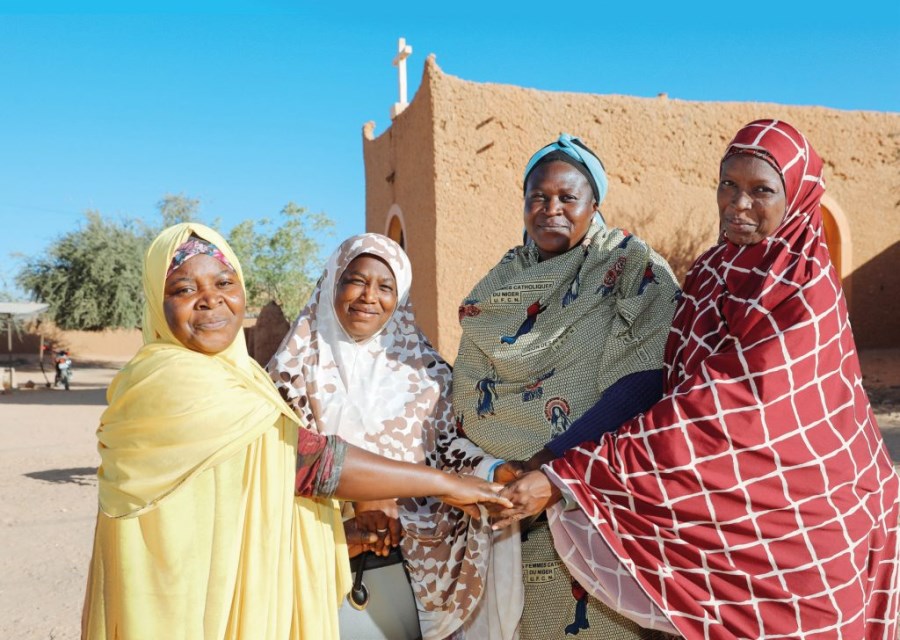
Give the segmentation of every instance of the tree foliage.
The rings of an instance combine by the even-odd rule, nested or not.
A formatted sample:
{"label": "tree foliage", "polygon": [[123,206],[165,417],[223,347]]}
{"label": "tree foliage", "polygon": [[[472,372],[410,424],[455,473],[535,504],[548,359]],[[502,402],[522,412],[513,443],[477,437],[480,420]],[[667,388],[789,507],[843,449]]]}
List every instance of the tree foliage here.
{"label": "tree foliage", "polygon": [[16,300],[16,298],[11,291],[11,290],[6,279],[0,273],[0,302],[10,302]]}
{"label": "tree foliage", "polygon": [[[143,301],[141,271],[144,251],[162,228],[184,221],[198,221],[199,200],[180,195],[167,194],[157,204],[161,225],[149,225],[135,219],[112,220],[90,210],[77,230],[64,234],[52,243],[45,255],[29,257],[16,277],[16,283],[35,299],[49,304],[49,313],[55,324],[62,329],[97,330],[112,328],[135,328],[141,326]],[[311,213],[290,202],[280,213],[282,221],[278,226],[271,219],[247,220],[237,225],[230,233],[229,240],[242,265],[250,310],[258,309],[271,300],[277,302],[289,317],[298,313],[313,288],[320,264],[318,259],[319,245],[312,235],[327,232],[334,223],[323,213]]]}
{"label": "tree foliage", "polygon": [[199,219],[198,214],[200,203],[199,199],[195,199],[188,197],[183,194],[165,194],[161,200],[156,205],[161,217],[162,221],[159,231],[173,225],[185,222],[203,222]]}
{"label": "tree foliage", "polygon": [[258,221],[246,220],[234,227],[229,235],[229,244],[240,259],[244,274],[249,307],[258,309],[270,301],[276,301],[289,319],[296,316],[307,300],[315,284],[321,263],[318,257],[319,245],[311,234],[327,232],[333,227],[333,223],[324,213],[312,213],[293,203],[288,203],[280,212],[282,222],[278,227],[272,219],[265,218]]}
{"label": "tree foliage", "polygon": [[20,287],[31,292],[34,297],[49,304],[49,312],[59,328],[95,330],[111,327],[135,328],[141,325],[141,258],[146,245],[144,235],[133,222],[126,220],[121,222],[105,219],[97,211],[88,211],[85,216],[85,222],[77,230],[64,234],[53,243],[46,255],[29,258],[15,280]]}

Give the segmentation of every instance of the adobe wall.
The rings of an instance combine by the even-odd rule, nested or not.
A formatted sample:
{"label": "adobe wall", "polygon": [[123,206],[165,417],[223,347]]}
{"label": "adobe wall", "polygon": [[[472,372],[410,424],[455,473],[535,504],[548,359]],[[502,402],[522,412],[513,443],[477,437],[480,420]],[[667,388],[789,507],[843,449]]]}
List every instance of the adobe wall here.
{"label": "adobe wall", "polygon": [[417,320],[433,342],[437,339],[439,289],[436,279],[437,268],[436,257],[435,191],[436,187],[432,104],[429,87],[423,84],[417,93],[414,101],[394,122],[403,122],[400,127],[393,126],[377,138],[373,135],[375,123],[367,123],[363,130],[363,145],[366,186],[366,231],[387,234],[388,213],[393,205],[399,205],[405,228],[406,250],[412,264],[414,273],[411,295]]}
{"label": "adobe wall", "polygon": [[[719,158],[731,136],[745,123],[764,116],[785,119],[805,133],[826,163],[827,193],[846,215],[852,244],[852,270],[845,285],[852,285],[851,318],[859,347],[900,346],[900,184],[900,114],[754,103],[721,103],[538,91],[514,86],[469,82],[444,74],[430,57],[419,90],[409,108],[379,138],[364,140],[367,187],[367,229],[384,233],[389,205],[415,209],[416,218],[434,225],[422,234],[409,228],[410,254],[418,287],[413,296],[421,325],[444,355],[452,361],[460,339],[456,307],[472,286],[510,247],[521,241],[522,171],[531,154],[564,131],[580,136],[602,157],[610,177],[610,191],[601,208],[610,225],[625,227],[650,242],[682,276],[694,257],[714,241],[717,225],[715,194]],[[391,193],[383,184],[391,161],[395,169]],[[430,176],[434,201],[430,212],[426,193]],[[430,287],[438,283],[436,298]]]}
{"label": "adobe wall", "polygon": [[290,329],[290,324],[279,305],[273,301],[269,301],[261,310],[256,318],[245,320],[244,329],[248,352],[261,366],[265,367],[278,348]]}
{"label": "adobe wall", "polygon": [[[0,336],[0,366],[4,366],[8,359],[38,362],[42,335],[44,344],[51,348],[67,349],[74,361],[105,362],[123,364],[132,358],[143,344],[141,329],[112,329],[100,331],[87,331],[61,330],[46,321],[38,325],[32,322],[24,325],[19,332],[13,334],[11,354],[8,345],[8,338],[5,331]],[[261,314],[262,325],[257,331],[258,318],[245,318],[244,327],[249,354],[265,365],[289,329],[289,325],[279,307],[273,303],[274,308],[264,307],[265,316]]]}
{"label": "adobe wall", "polygon": [[[98,331],[64,331],[57,328],[47,321],[38,327],[33,323],[26,324],[19,333],[13,333],[12,348],[13,360],[19,357],[36,361],[40,353],[41,333],[44,337],[44,344],[54,348],[66,348],[75,362],[85,360],[107,362],[124,362],[130,359],[143,344],[140,330],[131,330],[125,329]],[[0,363],[4,363],[9,356],[8,339],[4,332],[0,344]]]}

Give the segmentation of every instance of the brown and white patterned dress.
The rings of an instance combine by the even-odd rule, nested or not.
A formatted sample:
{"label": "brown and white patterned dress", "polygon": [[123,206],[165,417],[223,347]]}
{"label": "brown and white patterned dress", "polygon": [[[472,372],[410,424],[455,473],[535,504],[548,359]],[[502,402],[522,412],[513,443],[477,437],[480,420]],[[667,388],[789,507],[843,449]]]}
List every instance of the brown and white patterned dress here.
{"label": "brown and white patterned dress", "polygon": [[[476,473],[484,454],[472,444],[458,438],[452,411],[450,368],[416,326],[408,296],[412,278],[410,262],[401,247],[383,235],[368,233],[349,238],[332,254],[313,294],[267,367],[280,392],[295,411],[321,434],[338,434],[350,443],[393,459],[416,462],[459,473]],[[460,630],[482,597],[492,536],[487,518],[476,520],[434,499],[399,500],[400,518],[405,532],[401,546],[416,598],[423,638],[444,638]],[[383,329],[366,341],[358,343],[348,336],[334,313],[334,296],[340,277],[352,260],[365,253],[386,260],[397,281],[398,305]]]}

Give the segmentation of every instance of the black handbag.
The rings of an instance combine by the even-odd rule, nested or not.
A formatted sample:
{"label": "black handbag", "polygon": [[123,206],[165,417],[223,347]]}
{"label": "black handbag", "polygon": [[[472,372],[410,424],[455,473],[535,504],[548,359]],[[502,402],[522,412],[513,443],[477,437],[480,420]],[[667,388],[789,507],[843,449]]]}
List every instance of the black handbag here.
{"label": "black handbag", "polygon": [[371,552],[365,552],[350,560],[350,567],[354,578],[352,587],[347,597],[350,606],[341,607],[339,615],[341,639],[346,640],[419,640],[421,636],[415,600],[403,556],[398,547],[394,547],[387,556],[379,556]]}

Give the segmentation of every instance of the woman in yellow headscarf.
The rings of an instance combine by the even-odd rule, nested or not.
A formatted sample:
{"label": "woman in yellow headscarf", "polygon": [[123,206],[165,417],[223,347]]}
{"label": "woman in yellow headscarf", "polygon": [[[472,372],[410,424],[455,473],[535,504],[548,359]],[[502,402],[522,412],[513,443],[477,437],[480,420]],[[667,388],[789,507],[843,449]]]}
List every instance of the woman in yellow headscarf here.
{"label": "woman in yellow headscarf", "polygon": [[199,224],[187,223],[166,228],[150,246],[144,260],[144,345],[112,382],[99,429],[99,511],[83,618],[83,638],[224,639],[337,638],[337,607],[349,587],[347,547],[334,496],[363,500],[432,495],[471,511],[477,501],[511,504],[497,496],[500,486],[383,458],[349,446],[337,437],[324,437],[308,431],[275,390],[267,374],[249,357],[241,328],[246,304],[240,263],[219,234]]}

